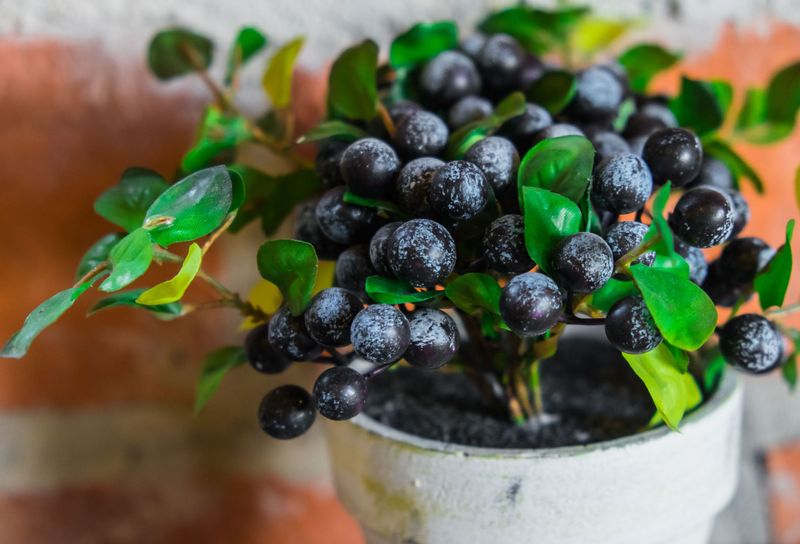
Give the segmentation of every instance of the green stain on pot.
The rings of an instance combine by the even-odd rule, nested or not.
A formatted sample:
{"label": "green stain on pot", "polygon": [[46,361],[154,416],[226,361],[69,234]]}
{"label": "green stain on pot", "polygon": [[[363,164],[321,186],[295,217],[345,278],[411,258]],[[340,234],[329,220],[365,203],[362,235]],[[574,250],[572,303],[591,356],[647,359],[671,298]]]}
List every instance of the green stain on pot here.
{"label": "green stain on pot", "polygon": [[414,501],[412,498],[400,493],[388,491],[382,482],[365,475],[361,478],[365,488],[375,501],[381,505],[381,510],[385,510],[391,512],[398,512],[409,513],[414,507]]}

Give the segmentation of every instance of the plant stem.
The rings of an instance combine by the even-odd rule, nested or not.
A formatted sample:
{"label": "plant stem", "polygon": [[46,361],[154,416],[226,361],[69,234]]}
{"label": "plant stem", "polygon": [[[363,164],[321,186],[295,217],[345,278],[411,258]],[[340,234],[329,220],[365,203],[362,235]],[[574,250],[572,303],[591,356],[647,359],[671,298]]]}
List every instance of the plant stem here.
{"label": "plant stem", "polygon": [[85,283],[93,279],[100,274],[106,270],[107,270],[110,265],[109,261],[103,261],[94,267],[85,274],[78,280],[77,280],[73,286],[74,289]]}
{"label": "plant stem", "polygon": [[605,325],[605,318],[580,318],[568,315],[564,315],[558,320],[561,322],[566,324],[577,325],[584,325],[588,326]]}
{"label": "plant stem", "polygon": [[378,101],[377,112],[390,138],[393,137],[396,131],[396,127],[386,107],[382,102]]}
{"label": "plant stem", "polygon": [[661,234],[659,232],[648,241],[641,244],[621,257],[615,264],[614,272],[627,274],[629,273],[628,269],[630,264],[657,244],[662,238]]}
{"label": "plant stem", "polygon": [[206,86],[213,94],[217,103],[223,110],[231,110],[231,104],[228,98],[222,89],[218,85],[209,75],[197,51],[184,43],[179,44],[181,52],[185,58],[191,65]]}
{"label": "plant stem", "polygon": [[205,242],[203,246],[201,251],[202,255],[205,255],[212,245],[218,239],[220,235],[228,229],[234,220],[236,216],[235,212],[229,214],[224,222],[214,231],[211,234]]}
{"label": "plant stem", "polygon": [[800,303],[795,303],[781,308],[777,308],[765,311],[765,315],[769,317],[787,315],[800,311]]}
{"label": "plant stem", "polygon": [[529,379],[530,389],[532,393],[534,409],[537,414],[543,413],[543,401],[540,378],[540,365],[541,361],[537,359],[530,365],[530,377]]}

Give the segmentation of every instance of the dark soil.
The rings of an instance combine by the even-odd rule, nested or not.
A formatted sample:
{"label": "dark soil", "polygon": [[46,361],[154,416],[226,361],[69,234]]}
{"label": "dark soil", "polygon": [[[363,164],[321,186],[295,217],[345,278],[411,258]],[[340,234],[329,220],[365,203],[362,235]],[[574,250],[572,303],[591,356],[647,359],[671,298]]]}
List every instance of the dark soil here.
{"label": "dark soil", "polygon": [[541,374],[546,415],[542,422],[516,425],[494,410],[464,374],[427,371],[405,367],[381,374],[371,380],[366,413],[375,420],[399,430],[422,437],[462,445],[503,448],[547,448],[592,443],[636,433],[644,427],[654,413],[654,407],[645,388],[618,352],[603,341],[574,338],[562,339],[557,356],[542,363]]}

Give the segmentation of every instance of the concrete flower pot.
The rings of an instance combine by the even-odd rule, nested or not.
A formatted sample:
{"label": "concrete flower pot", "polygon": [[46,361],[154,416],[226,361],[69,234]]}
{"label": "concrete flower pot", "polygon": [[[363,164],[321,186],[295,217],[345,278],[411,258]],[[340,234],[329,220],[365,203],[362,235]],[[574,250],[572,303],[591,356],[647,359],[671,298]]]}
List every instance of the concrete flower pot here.
{"label": "concrete flower pot", "polygon": [[337,493],[345,506],[361,524],[368,544],[534,543],[539,544],[699,544],[707,542],[715,516],[730,501],[737,484],[742,403],[742,391],[734,372],[728,372],[716,396],[684,420],[680,433],[659,428],[640,434],[592,445],[541,450],[508,450],[460,446],[419,438],[390,428],[362,415],[348,423],[333,423],[328,426],[328,441]]}

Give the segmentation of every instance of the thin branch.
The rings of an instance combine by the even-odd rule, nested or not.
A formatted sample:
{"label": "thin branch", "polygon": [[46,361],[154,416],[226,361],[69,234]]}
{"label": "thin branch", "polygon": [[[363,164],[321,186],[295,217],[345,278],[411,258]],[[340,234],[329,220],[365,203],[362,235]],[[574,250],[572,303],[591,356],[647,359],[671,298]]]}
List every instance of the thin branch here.
{"label": "thin branch", "polygon": [[207,239],[204,244],[201,252],[204,256],[210,248],[219,237],[224,232],[228,229],[234,220],[236,216],[235,212],[229,214],[224,222],[214,231],[211,234]]}
{"label": "thin branch", "polygon": [[377,112],[390,138],[392,138],[396,131],[396,127],[387,109],[383,103],[379,101],[377,108]]}
{"label": "thin branch", "polygon": [[73,286],[74,289],[85,283],[93,279],[98,275],[108,269],[110,265],[109,261],[103,261],[94,267],[81,277]]}
{"label": "thin branch", "polygon": [[659,242],[661,241],[662,237],[660,232],[645,243],[641,244],[618,259],[615,265],[614,273],[628,273],[628,268],[630,264],[653,247]]}

